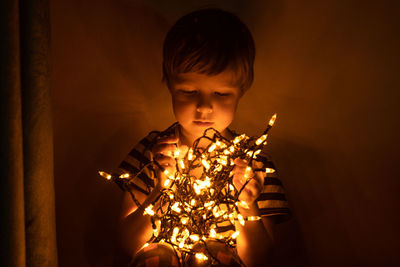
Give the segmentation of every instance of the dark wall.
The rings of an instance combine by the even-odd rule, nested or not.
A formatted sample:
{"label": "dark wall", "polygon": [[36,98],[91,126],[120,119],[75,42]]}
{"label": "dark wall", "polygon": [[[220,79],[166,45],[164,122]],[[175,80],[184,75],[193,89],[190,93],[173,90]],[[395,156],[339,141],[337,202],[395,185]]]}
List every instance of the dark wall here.
{"label": "dark wall", "polygon": [[162,130],[174,122],[169,93],[161,83],[161,52],[164,35],[175,20],[187,12],[210,3],[237,13],[253,32],[257,48],[255,80],[254,85],[241,101],[233,128],[252,134],[258,134],[273,113],[278,113],[278,120],[269,137],[269,148],[281,175],[293,213],[293,219],[277,227],[278,242],[274,266],[364,266],[393,265],[400,262],[397,250],[400,246],[399,185],[399,172],[397,156],[400,147],[398,139],[400,126],[398,117],[399,85],[399,24],[397,20],[400,7],[395,1],[163,1],[80,1],[53,0],[52,5],[53,94],[54,98],[56,203],[57,211],[57,234],[60,266],[110,266],[115,247],[115,225],[122,193],[119,189],[96,175],[97,169],[110,170],[116,167],[133,145],[150,130]]}

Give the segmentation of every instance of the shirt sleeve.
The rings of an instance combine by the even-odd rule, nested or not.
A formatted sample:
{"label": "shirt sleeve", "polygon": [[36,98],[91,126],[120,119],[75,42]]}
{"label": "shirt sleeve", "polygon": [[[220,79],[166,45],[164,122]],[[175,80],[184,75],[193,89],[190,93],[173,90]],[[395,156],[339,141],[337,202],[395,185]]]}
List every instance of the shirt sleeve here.
{"label": "shirt sleeve", "polygon": [[151,151],[151,147],[154,141],[158,134],[158,132],[151,132],[144,138],[134,147],[120,164],[118,168],[118,173],[122,174],[129,173],[130,177],[134,177],[126,190],[135,190],[148,195],[154,187],[154,183],[155,171],[153,165],[148,163],[150,163],[153,161],[153,156]]}
{"label": "shirt sleeve", "polygon": [[260,212],[260,216],[273,216],[276,223],[280,223],[289,219],[291,214],[288,203],[286,199],[283,185],[277,173],[274,163],[271,161],[269,156],[263,151],[257,156],[255,163],[257,167],[266,170],[266,168],[276,170],[271,173],[265,173],[264,184],[263,190],[257,200],[257,202]]}

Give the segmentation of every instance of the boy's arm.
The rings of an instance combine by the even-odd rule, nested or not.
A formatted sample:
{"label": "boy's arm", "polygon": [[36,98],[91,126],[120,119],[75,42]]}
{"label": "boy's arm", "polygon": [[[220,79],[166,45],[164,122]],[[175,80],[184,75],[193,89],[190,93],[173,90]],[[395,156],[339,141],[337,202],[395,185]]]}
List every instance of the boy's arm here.
{"label": "boy's arm", "polygon": [[[237,239],[237,251],[239,256],[246,266],[265,266],[265,264],[269,258],[272,250],[274,238],[273,240],[274,222],[270,217],[262,217],[262,220],[250,221],[246,221],[243,227],[238,221],[236,224],[236,228],[240,233]],[[239,210],[243,217],[255,216],[259,216],[259,210],[256,203],[254,202],[249,209],[240,208]]]}
{"label": "boy's arm", "polygon": [[[236,230],[240,232],[239,236],[237,238],[237,251],[239,256],[246,266],[264,266],[268,260],[273,246],[273,229],[274,223],[271,218],[267,217],[262,219],[253,221],[246,220],[244,225],[241,225],[239,221],[235,223]],[[247,161],[240,159],[236,159],[235,162],[233,182],[235,186],[238,190],[244,186],[244,188],[239,196],[239,200],[244,201],[249,205],[248,209],[239,206],[239,212],[244,218],[252,216],[260,216],[260,211],[257,204],[257,200],[264,188],[264,175],[260,172],[252,172],[251,168],[249,169]],[[250,179],[247,184],[245,182]]]}
{"label": "boy's arm", "polygon": [[144,214],[144,208],[150,204],[156,199],[160,192],[160,189],[156,186],[151,192],[148,196],[138,192],[137,197],[142,204],[143,205],[139,208],[135,205],[129,193],[125,191],[122,207],[122,213],[120,225],[119,236],[120,241],[123,251],[132,257],[152,236],[152,228],[151,223],[150,216]]}
{"label": "boy's arm", "polygon": [[[152,236],[152,229],[150,216],[144,213],[144,209],[155,201],[160,194],[164,186],[164,182],[167,178],[159,168],[157,168],[157,174],[155,178],[155,186],[148,196],[140,192],[133,192],[141,205],[139,209],[132,200],[129,193],[125,193],[122,208],[122,214],[120,232],[120,242],[124,251],[132,257]],[[176,148],[176,144],[178,140],[175,136],[171,135],[159,138],[158,138],[152,149],[152,153],[154,156],[154,160],[166,170],[172,173],[175,171],[175,160],[172,156]]]}

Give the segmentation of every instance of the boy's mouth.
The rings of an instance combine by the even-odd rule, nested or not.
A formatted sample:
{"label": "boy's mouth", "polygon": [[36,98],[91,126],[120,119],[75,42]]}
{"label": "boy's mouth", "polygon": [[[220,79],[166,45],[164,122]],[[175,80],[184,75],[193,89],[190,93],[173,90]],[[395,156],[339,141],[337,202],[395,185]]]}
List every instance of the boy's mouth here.
{"label": "boy's mouth", "polygon": [[197,121],[193,121],[194,124],[199,126],[206,127],[211,127],[214,123],[215,122],[205,121],[195,120]]}

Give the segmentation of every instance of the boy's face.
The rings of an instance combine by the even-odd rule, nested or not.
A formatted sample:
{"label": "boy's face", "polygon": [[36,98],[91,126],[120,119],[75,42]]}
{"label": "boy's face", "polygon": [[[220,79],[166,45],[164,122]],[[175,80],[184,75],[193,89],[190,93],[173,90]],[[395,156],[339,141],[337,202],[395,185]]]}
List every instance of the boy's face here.
{"label": "boy's face", "polygon": [[174,114],[177,120],[182,127],[182,132],[187,138],[191,139],[200,137],[206,128],[213,127],[224,135],[226,135],[226,128],[230,125],[234,118],[235,113],[241,94],[240,89],[232,85],[232,72],[225,71],[217,75],[211,76],[192,72],[181,74],[177,77],[176,81],[172,84],[170,89],[172,97]]}

